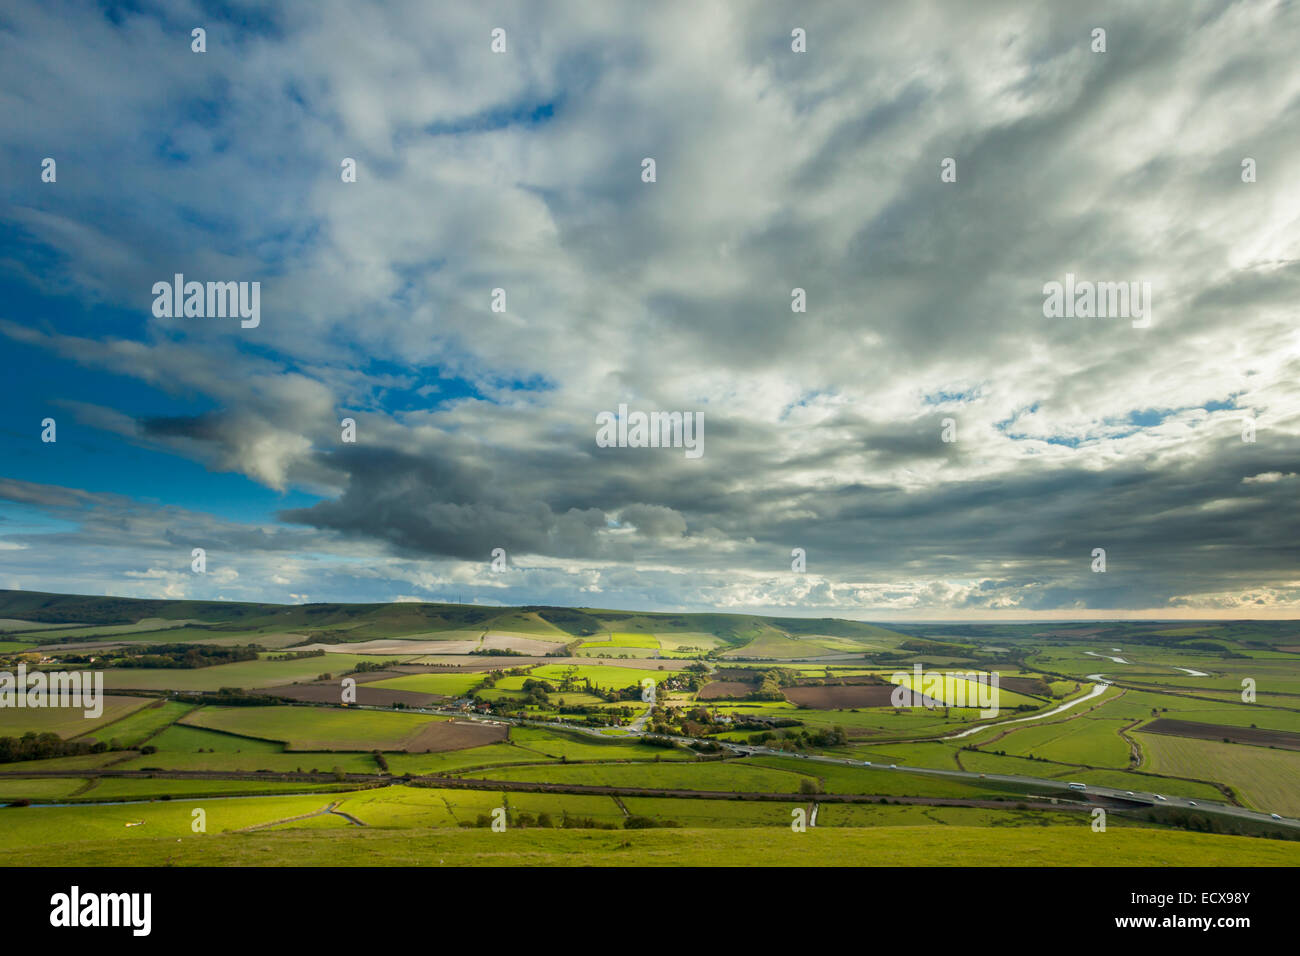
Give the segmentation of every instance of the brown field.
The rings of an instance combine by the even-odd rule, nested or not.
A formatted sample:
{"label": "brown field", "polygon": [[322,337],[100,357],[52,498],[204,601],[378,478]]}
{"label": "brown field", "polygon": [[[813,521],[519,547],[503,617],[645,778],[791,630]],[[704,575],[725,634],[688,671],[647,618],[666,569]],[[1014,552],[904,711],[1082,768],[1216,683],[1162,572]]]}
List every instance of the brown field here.
{"label": "brown field", "polygon": [[1226,739],[1235,743],[1274,747],[1290,750],[1300,750],[1300,734],[1282,731],[1251,728],[1232,727],[1166,718],[1159,718],[1139,728],[1144,732],[1196,739],[1222,741]]}
{"label": "brown field", "polygon": [[451,641],[392,639],[373,639],[371,640],[333,644],[317,643],[305,645],[294,650],[323,650],[328,654],[335,653],[410,656],[428,654],[467,654],[480,646],[477,640]]}
{"label": "brown field", "polygon": [[483,640],[482,645],[483,649],[503,649],[516,651],[525,654],[544,655],[565,646],[563,642],[549,641],[517,635],[494,632],[489,632]]}
{"label": "brown field", "polygon": [[466,655],[455,657],[440,655],[429,655],[412,660],[406,664],[394,666],[388,676],[399,676],[418,673],[482,672],[531,666],[537,664],[561,662],[567,659],[526,656],[519,657],[508,656]]}
{"label": "brown field", "polygon": [[482,746],[506,740],[508,728],[503,724],[491,724],[454,719],[431,722],[406,744],[405,751],[411,753],[452,751]]}
{"label": "brown field", "polygon": [[849,676],[826,678],[801,678],[796,682],[798,686],[843,685],[881,685],[885,683],[882,679],[873,675],[849,675]]}
{"label": "brown field", "polygon": [[756,685],[737,681],[715,681],[704,686],[697,695],[699,700],[743,699],[756,691]]}

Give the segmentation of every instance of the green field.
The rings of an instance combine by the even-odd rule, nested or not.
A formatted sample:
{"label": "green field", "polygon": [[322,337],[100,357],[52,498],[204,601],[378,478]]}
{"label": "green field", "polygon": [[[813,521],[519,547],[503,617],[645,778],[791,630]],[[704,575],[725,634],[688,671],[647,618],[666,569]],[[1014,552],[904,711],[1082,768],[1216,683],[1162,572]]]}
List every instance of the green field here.
{"label": "green field", "polygon": [[712,791],[798,793],[803,775],[787,770],[735,763],[705,762],[684,764],[679,762],[665,762],[656,764],[609,764],[593,765],[577,764],[505,768],[470,773],[465,776],[482,779],[524,781],[539,781],[634,788],[639,787]]}
{"label": "green field", "polygon": [[1157,734],[1137,734],[1151,771],[1225,783],[1238,792],[1248,805],[1260,810],[1300,817],[1300,753],[1239,744],[1228,744],[1218,741],[1200,740]]}
{"label": "green field", "polygon": [[[44,820],[15,838],[0,812],[0,866],[66,865],[71,857],[83,865],[280,866],[287,860],[318,866],[568,866],[578,861],[595,866],[807,866],[811,867],[932,866],[953,861],[987,867],[1054,866],[1300,866],[1300,843],[1117,826],[1102,836],[1081,825],[999,827],[946,825],[849,828],[820,826],[800,835],[775,827],[640,830],[614,832],[532,828],[498,833],[480,829],[423,828],[412,830],[348,827],[321,831],[304,826],[232,836],[215,833],[209,804],[209,834],[191,835],[184,807],[172,817],[155,816],[149,836],[121,839],[120,832],[129,812],[90,822],[79,807],[62,820]],[[271,798],[255,813],[236,811],[237,822],[268,815],[312,812],[326,803],[322,798]],[[78,831],[82,837],[66,849],[58,840]],[[13,815],[54,811],[24,810]]]}
{"label": "green field", "polygon": [[158,700],[147,701],[148,706],[138,709],[123,718],[103,726],[84,736],[107,743],[114,741],[127,748],[138,747],[194,709],[194,705]]}
{"label": "green field", "polygon": [[282,661],[260,659],[193,669],[178,669],[110,668],[104,672],[106,689],[166,690],[185,691],[214,691],[224,688],[261,689],[313,680],[327,672],[337,679],[363,662],[392,664],[405,658],[332,653],[324,656]]}
{"label": "green field", "polygon": [[1010,731],[1006,736],[984,745],[991,750],[1005,751],[1007,755],[1041,757],[1049,760],[1098,767],[1123,769],[1129,766],[1130,747],[1119,735],[1118,730],[1129,722],[1120,717],[1109,719],[1084,715],[1061,721],[1023,724]]}
{"label": "green field", "polygon": [[421,731],[431,724],[445,719],[413,714],[377,711],[354,711],[330,708],[300,707],[203,707],[182,720],[181,724],[282,743],[291,751],[342,751],[405,750],[414,745]]}
{"label": "green field", "polygon": [[606,742],[584,735],[527,727],[511,728],[510,738],[518,747],[543,757],[575,761],[580,760],[693,760],[695,755],[683,749],[670,749],[633,742],[610,741]]}
{"label": "green field", "polygon": [[477,673],[433,673],[429,674],[414,674],[367,683],[359,686],[424,693],[452,697],[464,696],[483,682],[485,674]]}
{"label": "green field", "polygon": [[19,707],[0,707],[0,736],[20,736],[26,733],[53,733],[65,739],[92,734],[120,719],[147,706],[152,701],[140,697],[110,696],[106,694],[102,702],[102,712],[98,718],[86,717],[84,707],[47,707],[41,708]]}
{"label": "green field", "polygon": [[640,648],[649,649],[658,649],[660,645],[658,640],[654,635],[616,632],[610,634],[607,639],[588,641],[579,645],[580,649]]}

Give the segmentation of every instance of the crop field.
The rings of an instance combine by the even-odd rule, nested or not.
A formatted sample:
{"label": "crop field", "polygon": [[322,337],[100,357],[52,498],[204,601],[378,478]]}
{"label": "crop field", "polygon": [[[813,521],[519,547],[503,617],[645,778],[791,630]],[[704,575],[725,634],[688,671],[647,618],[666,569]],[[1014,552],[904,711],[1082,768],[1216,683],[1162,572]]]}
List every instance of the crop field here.
{"label": "crop field", "polygon": [[20,800],[49,801],[65,799],[89,786],[93,781],[82,778],[24,778],[14,774],[6,774],[0,778],[0,802]]}
{"label": "crop field", "polygon": [[[944,705],[953,706],[960,704],[969,707],[986,698],[992,707],[1007,710],[1021,706],[1041,707],[1041,701],[999,686],[996,691],[988,684],[982,688],[973,681],[955,678],[945,679],[941,689],[932,689],[924,678],[918,686],[913,675],[902,672],[901,685],[917,692],[922,692]],[[978,673],[964,668],[960,673]],[[987,697],[981,697],[981,689]]]}
{"label": "crop field", "polygon": [[87,717],[83,708],[46,707],[42,708],[0,707],[0,736],[20,736],[27,733],[53,733],[66,739],[92,734],[151,704],[148,698],[106,695],[102,702],[102,712],[99,717]]}
{"label": "crop field", "polygon": [[[370,752],[285,751],[282,744],[250,740],[251,746],[231,752],[195,752],[165,751],[144,755],[130,755],[111,765],[114,770],[169,771],[210,771],[218,773],[253,772],[287,773],[304,772],[332,773],[336,772],[374,774],[377,770],[376,762]],[[268,744],[276,749],[263,749]]]}
{"label": "crop field", "polygon": [[517,747],[544,757],[572,760],[693,760],[694,755],[682,749],[674,749],[652,746],[634,741],[603,741],[586,736],[529,727],[511,728],[509,738]]}
{"label": "crop field", "polygon": [[358,687],[388,689],[438,695],[446,697],[458,697],[466,694],[483,683],[484,677],[483,673],[431,673],[401,676],[368,683]]}
{"label": "crop field", "polygon": [[247,689],[266,688],[314,679],[325,672],[340,676],[362,663],[392,663],[394,658],[345,654],[334,654],[326,656],[283,661],[263,659],[224,664],[190,670],[172,669],[153,670],[140,668],[106,670],[104,681],[107,690],[118,689],[188,691],[215,691],[227,687]]}
{"label": "crop field", "polygon": [[83,737],[108,743],[115,740],[125,747],[137,747],[157,734],[194,709],[194,705],[160,700],[147,701],[148,705],[91,732]]}
{"label": "crop field", "polygon": [[182,724],[241,736],[281,742],[291,751],[368,751],[376,749],[417,752],[451,750],[483,745],[505,738],[505,728],[486,724],[417,715],[376,711],[355,711],[302,707],[205,707],[183,718]]}
{"label": "crop field", "polygon": [[606,764],[596,765],[572,764],[544,767],[516,767],[473,772],[465,776],[488,780],[541,781],[598,786],[716,791],[798,793],[805,775],[788,770],[759,766],[718,762],[664,762],[656,764]]}
{"label": "crop field", "polygon": [[1300,815],[1300,753],[1254,746],[1151,734],[1137,734],[1152,772],[1225,783],[1237,790],[1248,804],[1260,810],[1292,816]]}
{"label": "crop field", "polygon": [[579,649],[646,649],[658,650],[660,646],[658,639],[654,635],[646,634],[613,632],[607,638],[584,642],[579,645]]}
{"label": "crop field", "polygon": [[981,745],[989,749],[1003,751],[1009,755],[1042,757],[1048,760],[1106,768],[1124,769],[1129,765],[1130,746],[1119,736],[1118,730],[1127,722],[1122,719],[1096,717],[1086,715],[1060,721],[1014,725],[1005,736]]}
{"label": "crop field", "polygon": [[[133,841],[158,837],[193,837],[191,810],[197,805],[187,800],[136,804],[9,808],[0,811],[0,851],[28,846],[39,840],[51,854],[51,860],[59,857],[51,851],[62,845],[74,845],[94,841]],[[298,796],[224,797],[202,798],[208,834],[244,828],[317,811],[333,802],[328,794]]]}
{"label": "crop field", "polygon": [[807,803],[802,800],[787,802],[765,802],[647,797],[621,797],[621,801],[630,814],[672,822],[684,827],[748,827],[757,826],[789,828],[792,820],[791,810],[797,807],[806,807]]}
{"label": "crop field", "polygon": [[720,655],[725,658],[754,659],[779,661],[797,658],[819,657],[865,650],[865,646],[859,643],[824,638],[791,636],[774,633],[764,633],[742,646],[724,652]]}
{"label": "crop field", "polygon": [[208,796],[218,797],[285,793],[292,794],[307,792],[335,792],[345,787],[337,783],[289,782],[243,780],[196,780],[117,778],[104,778],[89,781],[87,786],[75,792],[71,798],[81,801],[122,800],[191,799]]}
{"label": "crop field", "polygon": [[282,753],[285,748],[284,743],[204,729],[200,727],[176,723],[166,728],[150,739],[149,743],[162,752],[215,753],[247,753],[251,752]]}

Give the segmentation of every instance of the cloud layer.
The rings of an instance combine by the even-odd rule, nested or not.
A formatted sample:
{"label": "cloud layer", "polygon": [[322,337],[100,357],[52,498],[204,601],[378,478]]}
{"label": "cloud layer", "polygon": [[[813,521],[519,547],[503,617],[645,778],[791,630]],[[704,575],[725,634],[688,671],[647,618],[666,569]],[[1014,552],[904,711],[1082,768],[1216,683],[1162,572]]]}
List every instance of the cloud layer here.
{"label": "cloud layer", "polygon": [[[0,18],[0,72],[8,122],[0,134],[6,196],[0,278],[51,308],[0,313],[0,340],[60,363],[43,399],[61,408],[60,437],[80,432],[310,498],[250,520],[222,506],[180,508],[163,486],[136,497],[99,491],[93,455],[60,475],[18,473],[0,488],[0,586],[310,600],[422,598],[631,607],[763,609],[867,617],[1293,614],[1300,603],[1296,499],[1300,426],[1300,71],[1293,66],[1300,13],[1283,3],[1152,3],[1040,10],[1013,4],[755,4],[496,4],[491,10],[421,3],[149,8],[111,15],[77,4],[20,4]],[[152,318],[150,287],[178,272],[197,279],[261,281],[263,321]],[[693,461],[674,449],[596,447],[596,415],[619,406],[705,415],[705,456]],[[1043,286],[1065,278],[1153,284],[1153,320],[1044,318]],[[89,370],[160,396],[156,403],[65,395],[64,383]],[[190,545],[222,554],[225,580],[188,573]],[[58,158],[58,183],[39,181],[42,156]],[[207,53],[190,52],[193,27],[207,29]],[[492,28],[506,29],[507,53],[491,53]],[[806,549],[807,573],[791,572],[791,549]],[[504,574],[487,564],[498,546],[511,556]],[[356,420],[356,444],[340,441],[342,418]],[[357,183],[341,182],[342,159],[356,159]],[[791,51],[793,28],[807,30],[807,53]],[[1093,572],[1093,548],[1106,549],[1106,574]],[[1106,29],[1106,52],[1091,50],[1094,27]],[[944,159],[956,160],[956,182],[940,181]],[[805,290],[807,312],[790,310],[794,288]]]}

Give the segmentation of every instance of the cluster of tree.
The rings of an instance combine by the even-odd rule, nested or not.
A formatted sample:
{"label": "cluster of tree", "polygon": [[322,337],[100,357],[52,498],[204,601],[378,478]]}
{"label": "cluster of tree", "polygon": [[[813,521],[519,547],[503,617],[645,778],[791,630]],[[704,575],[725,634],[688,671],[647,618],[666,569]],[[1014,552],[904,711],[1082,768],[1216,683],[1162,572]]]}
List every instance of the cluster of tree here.
{"label": "cluster of tree", "polygon": [[529,672],[529,668],[513,668],[505,670],[494,670],[486,674],[480,687],[485,689],[495,687],[497,683],[501,678],[509,676],[526,676]]}
{"label": "cluster of tree", "polygon": [[240,688],[223,687],[215,693],[199,694],[178,694],[171,698],[179,702],[201,704],[213,704],[229,706],[263,706],[275,702],[276,698],[266,695],[249,694]]}
{"label": "cluster of tree", "polygon": [[302,641],[289,647],[301,646],[309,644],[320,643],[335,645],[349,642],[349,633],[345,631],[309,631],[306,638]]}
{"label": "cluster of tree", "polygon": [[548,701],[548,694],[555,692],[556,688],[548,681],[532,678],[527,678],[521,687],[527,696],[526,703],[531,703],[540,706],[545,706]]}
{"label": "cluster of tree", "polygon": [[669,828],[679,827],[682,825],[674,821],[666,820],[659,820],[649,817],[637,815],[629,815],[624,820],[624,829]]}
{"label": "cluster of tree", "polygon": [[361,661],[353,668],[353,673],[366,673],[384,670],[388,665],[381,662]]}
{"label": "cluster of tree", "polygon": [[255,644],[225,647],[209,645],[177,644],[160,644],[156,645],[135,645],[111,651],[112,657],[101,656],[100,662],[108,667],[123,668],[193,669],[257,659],[263,648]]}
{"label": "cluster of tree", "polygon": [[512,656],[521,657],[528,656],[516,650],[505,648],[482,648],[468,652],[472,655],[487,656]]}
{"label": "cluster of tree", "polygon": [[1148,812],[1144,817],[1149,821],[1165,823],[1180,828],[1199,832],[1246,836],[1261,835],[1276,839],[1300,840],[1300,834],[1292,831],[1277,831],[1261,834],[1253,822],[1247,822],[1171,808],[1170,810]]}
{"label": "cluster of tree", "polygon": [[970,648],[963,645],[946,642],[940,642],[923,639],[911,639],[898,644],[901,649],[922,653],[941,654],[953,654],[961,656],[969,652]]}
{"label": "cluster of tree", "polygon": [[318,657],[323,657],[326,652],[322,649],[292,652],[276,655],[269,655],[266,659],[274,661],[287,661]]}
{"label": "cluster of tree", "polygon": [[749,737],[748,742],[752,745],[769,745],[777,749],[788,750],[821,749],[845,745],[848,741],[847,735],[843,727],[837,726],[829,729],[813,730],[804,729],[799,731],[785,730],[779,732],[767,731]]}
{"label": "cluster of tree", "polygon": [[100,753],[110,749],[109,745],[99,741],[92,742],[80,741],[65,741],[53,733],[41,733],[29,732],[19,737],[0,737],[0,763],[6,763],[58,757]]}
{"label": "cluster of tree", "polygon": [[1206,641],[1193,641],[1179,642],[1179,647],[1212,653],[1222,659],[1238,659],[1249,658],[1249,655],[1242,653],[1219,644]]}
{"label": "cluster of tree", "polygon": [[774,728],[803,727],[802,721],[792,718],[778,718],[764,721],[751,718],[737,717],[733,720],[730,730],[758,730],[767,732]]}
{"label": "cluster of tree", "polygon": [[795,685],[798,679],[798,674],[792,670],[781,668],[774,668],[763,673],[757,690],[749,699],[762,700],[784,700],[783,689]]}

